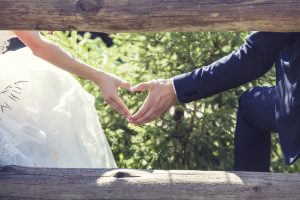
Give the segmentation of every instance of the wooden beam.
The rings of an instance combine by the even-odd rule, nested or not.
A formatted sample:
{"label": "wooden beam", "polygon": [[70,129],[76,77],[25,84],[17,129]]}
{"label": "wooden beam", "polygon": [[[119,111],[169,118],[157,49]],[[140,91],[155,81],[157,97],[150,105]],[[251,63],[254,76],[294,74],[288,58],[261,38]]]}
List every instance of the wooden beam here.
{"label": "wooden beam", "polygon": [[250,0],[246,1],[230,0],[223,1],[219,0],[131,0],[0,0],[0,30],[24,29],[37,30],[74,30],[87,31],[110,32],[142,32],[175,31],[251,31],[255,30],[264,31],[300,31],[300,1],[290,0]]}
{"label": "wooden beam", "polygon": [[300,174],[261,173],[249,172],[198,171],[185,171],[173,170],[169,171],[157,170],[152,171],[148,170],[112,169],[66,169],[28,168],[13,166],[7,166],[5,167],[0,167],[0,199],[117,199],[129,199],[133,200],[138,199],[156,200],[157,199],[180,199],[184,200],[195,199],[220,199],[224,200],[241,199],[262,199],[266,200],[270,199],[275,200],[279,199],[292,200],[299,199],[300,195]]}

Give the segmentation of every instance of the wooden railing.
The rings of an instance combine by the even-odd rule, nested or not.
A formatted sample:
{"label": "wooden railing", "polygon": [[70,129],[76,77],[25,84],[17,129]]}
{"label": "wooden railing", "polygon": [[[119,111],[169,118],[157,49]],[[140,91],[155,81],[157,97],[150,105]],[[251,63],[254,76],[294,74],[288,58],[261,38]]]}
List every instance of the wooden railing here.
{"label": "wooden railing", "polygon": [[153,170],[107,169],[64,169],[28,168],[13,166],[0,167],[0,199],[114,199],[118,200],[125,199],[131,200],[144,199],[151,200],[164,199],[168,200],[173,199],[190,200],[195,199],[218,199],[222,200],[243,199],[250,199],[295,200],[300,199],[300,174],[261,173],[249,172],[200,171],[185,171],[173,170],[169,171],[161,170]]}
{"label": "wooden railing", "polygon": [[[284,0],[251,0],[247,1],[229,0],[224,1],[212,0],[125,0],[0,0],[0,30],[26,29],[31,30],[72,30],[110,32],[143,32],[166,31],[250,31],[254,30],[265,31],[300,31],[300,1]],[[286,199],[295,200],[300,199],[300,174],[208,171],[179,171],[112,169],[62,169],[28,168],[13,166],[0,167],[0,199],[151,199],[223,199]]]}
{"label": "wooden railing", "polygon": [[49,30],[75,30],[88,31],[111,32],[142,32],[165,31],[253,31],[257,30],[262,31],[300,31],[300,1],[290,0],[193,0],[88,0],[0,0],[0,29],[5,29],[10,30],[14,29]]}

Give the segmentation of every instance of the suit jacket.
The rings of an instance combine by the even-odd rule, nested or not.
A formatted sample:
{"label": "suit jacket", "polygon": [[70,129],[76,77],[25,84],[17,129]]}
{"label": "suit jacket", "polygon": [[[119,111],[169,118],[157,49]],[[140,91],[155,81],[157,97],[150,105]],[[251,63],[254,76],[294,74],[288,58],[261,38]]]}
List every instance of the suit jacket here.
{"label": "suit jacket", "polygon": [[276,72],[276,99],[275,108],[276,121],[279,132],[281,146],[284,158],[286,164],[291,164],[296,161],[300,154],[300,33],[281,33],[259,32],[254,32],[248,36],[245,43],[239,49],[211,64],[195,70],[191,72],[174,77],[173,81],[177,96],[179,101],[185,103],[207,97],[215,94],[238,86],[258,78],[267,72],[275,62]]}

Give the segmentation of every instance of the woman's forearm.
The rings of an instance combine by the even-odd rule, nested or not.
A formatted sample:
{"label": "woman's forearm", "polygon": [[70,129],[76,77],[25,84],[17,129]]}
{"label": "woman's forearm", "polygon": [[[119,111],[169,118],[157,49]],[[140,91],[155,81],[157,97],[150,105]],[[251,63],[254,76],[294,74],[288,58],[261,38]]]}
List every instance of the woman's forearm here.
{"label": "woman's forearm", "polygon": [[103,71],[95,69],[88,65],[78,60],[56,45],[52,43],[46,39],[40,36],[39,32],[33,31],[19,31],[14,31],[14,33],[32,50],[33,54],[50,63],[64,70],[86,79],[94,81],[99,78],[99,73]]}
{"label": "woman's forearm", "polygon": [[69,72],[81,77],[89,80],[94,81],[98,78],[98,73],[101,73],[101,71],[91,67],[91,66],[78,60],[57,46],[49,42],[45,41],[37,48],[33,50],[34,55],[35,55],[41,58],[62,69]]}

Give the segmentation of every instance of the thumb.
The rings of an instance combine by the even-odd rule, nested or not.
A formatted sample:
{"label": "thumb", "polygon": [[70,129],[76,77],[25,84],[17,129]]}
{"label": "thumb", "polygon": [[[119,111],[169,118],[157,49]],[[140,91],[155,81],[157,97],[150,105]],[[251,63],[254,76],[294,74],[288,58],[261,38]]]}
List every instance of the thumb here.
{"label": "thumb", "polygon": [[150,90],[151,88],[152,83],[150,82],[143,82],[145,83],[141,83],[137,85],[132,88],[133,90],[133,92],[139,92],[147,90]]}
{"label": "thumb", "polygon": [[129,92],[133,92],[133,90],[131,84],[125,81],[122,81],[120,85],[120,87],[125,89],[129,91]]}

